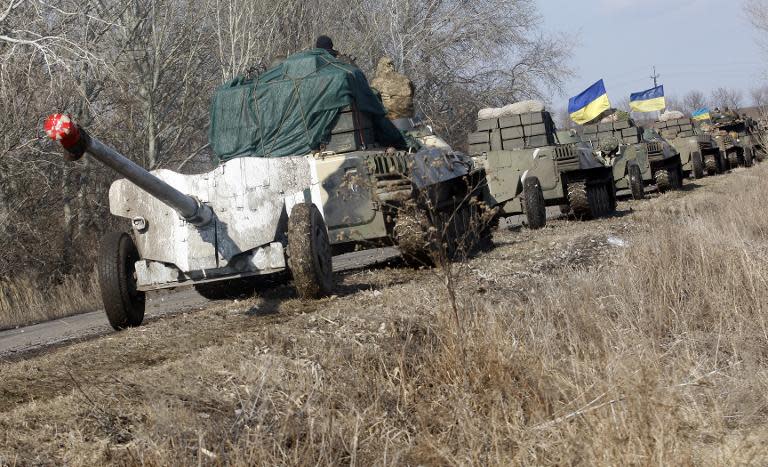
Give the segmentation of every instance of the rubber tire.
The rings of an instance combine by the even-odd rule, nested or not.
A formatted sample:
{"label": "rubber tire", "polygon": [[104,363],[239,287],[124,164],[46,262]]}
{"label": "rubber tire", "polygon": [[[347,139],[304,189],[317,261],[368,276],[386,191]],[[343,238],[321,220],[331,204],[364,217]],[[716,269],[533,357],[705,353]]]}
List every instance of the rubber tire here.
{"label": "rubber tire", "polygon": [[713,176],[720,172],[720,169],[717,156],[713,154],[709,154],[705,156],[705,161],[704,163],[707,176]]}
{"label": "rubber tire", "polygon": [[682,189],[683,185],[683,178],[682,167],[683,166],[679,165],[667,170],[669,176],[670,186],[672,190],[678,190]]}
{"label": "rubber tire", "polygon": [[592,218],[593,215],[588,194],[587,186],[585,182],[574,182],[567,185],[567,194],[568,202],[575,217],[580,220],[586,220]]}
{"label": "rubber tire", "polygon": [[527,177],[523,182],[523,194],[522,192],[523,209],[525,213],[529,228],[533,230],[541,229],[546,226],[546,207],[542,187],[537,177]]}
{"label": "rubber tire", "polygon": [[754,163],[753,151],[751,147],[745,147],[744,150],[743,157],[744,163],[744,167],[751,167],[755,164]]}
{"label": "rubber tire", "polygon": [[252,296],[255,292],[255,283],[253,279],[233,279],[208,283],[195,284],[194,287],[198,294],[207,299],[212,301],[221,300],[230,300],[239,298]]}
{"label": "rubber tire", "polygon": [[733,169],[737,168],[740,164],[739,163],[739,158],[737,153],[733,152],[729,154],[728,154],[727,158],[728,166],[729,169]]}
{"label": "rubber tire", "polygon": [[435,263],[434,255],[438,252],[432,227],[432,223],[424,211],[416,207],[407,207],[401,209],[397,216],[394,231],[395,240],[406,264],[413,267],[433,267]]}
{"label": "rubber tire", "polygon": [[146,301],[146,294],[136,290],[135,263],[140,260],[138,251],[130,235],[123,232],[112,232],[104,236],[99,252],[98,267],[98,276],[104,308],[110,324],[115,330],[120,330],[141,325],[144,317]]}
{"label": "rubber tire", "polygon": [[665,169],[663,169],[658,171],[654,174],[654,178],[656,183],[658,192],[660,193],[664,193],[668,191],[672,188],[669,172]]}
{"label": "rubber tire", "polygon": [[640,200],[646,197],[644,189],[644,184],[642,178],[642,174],[639,165],[630,165],[628,170],[629,182],[632,198],[635,200]]}
{"label": "rubber tire", "polygon": [[695,179],[700,179],[704,177],[705,172],[705,168],[704,161],[699,151],[691,153],[692,169],[693,175]]}
{"label": "rubber tire", "polygon": [[298,296],[303,299],[316,299],[330,294],[333,288],[332,255],[328,232],[324,219],[315,205],[306,203],[299,203],[293,206],[288,222],[288,267],[291,273]]}

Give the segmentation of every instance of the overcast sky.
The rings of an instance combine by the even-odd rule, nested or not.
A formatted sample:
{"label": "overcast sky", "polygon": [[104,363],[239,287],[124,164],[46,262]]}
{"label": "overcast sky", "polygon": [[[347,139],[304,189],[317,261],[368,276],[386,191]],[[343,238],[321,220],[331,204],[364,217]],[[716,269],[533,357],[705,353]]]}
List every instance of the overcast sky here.
{"label": "overcast sky", "polygon": [[655,64],[667,96],[681,96],[692,89],[697,89],[709,96],[712,90],[720,86],[744,90],[745,104],[751,104],[747,92],[765,81],[765,58],[755,41],[755,35],[742,8],[742,0],[539,0],[539,8],[544,17],[546,29],[564,32],[577,38],[578,44],[575,50],[572,63],[576,74],[566,85],[566,96],[552,98],[555,109],[565,107],[568,97],[575,95],[600,78],[604,78],[610,100],[614,105],[632,92],[652,88],[653,82],[649,77]]}

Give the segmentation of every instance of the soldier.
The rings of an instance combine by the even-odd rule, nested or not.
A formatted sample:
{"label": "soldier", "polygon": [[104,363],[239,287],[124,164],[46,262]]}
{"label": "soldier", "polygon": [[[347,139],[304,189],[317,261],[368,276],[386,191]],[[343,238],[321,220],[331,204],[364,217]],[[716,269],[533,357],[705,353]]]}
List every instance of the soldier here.
{"label": "soldier", "polygon": [[335,57],[339,56],[339,52],[334,49],[334,45],[332,40],[329,36],[321,35],[316,39],[315,48],[327,50],[326,51],[330,54]]}
{"label": "soldier", "polygon": [[371,82],[372,87],[376,89],[381,95],[382,101],[388,112],[387,117],[392,120],[406,118],[410,118],[414,116],[413,98],[415,89],[413,82],[405,76],[396,71],[392,59],[388,57],[382,57],[378,63],[375,77]]}

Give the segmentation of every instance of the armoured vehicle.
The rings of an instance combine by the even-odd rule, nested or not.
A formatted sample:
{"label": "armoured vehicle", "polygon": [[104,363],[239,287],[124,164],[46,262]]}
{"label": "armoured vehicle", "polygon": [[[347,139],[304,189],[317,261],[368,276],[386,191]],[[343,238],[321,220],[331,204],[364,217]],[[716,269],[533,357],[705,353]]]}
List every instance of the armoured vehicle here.
{"label": "armoured vehicle", "polygon": [[[653,177],[653,182],[661,193],[673,189],[681,189],[683,181],[682,166],[680,156],[674,148],[661,137],[654,129],[638,127],[631,118],[614,121],[584,125],[582,129],[582,138],[596,145],[607,140],[618,139],[632,146],[635,153],[635,159],[647,157]],[[649,181],[644,176],[644,182]]]}
{"label": "armoured vehicle", "polygon": [[321,49],[296,54],[258,76],[238,78],[218,89],[213,99],[209,139],[220,164],[212,171],[189,176],[168,170],[147,171],[80,128],[65,115],[53,114],[44,125],[50,137],[60,142],[74,160],[88,153],[126,178],[114,182],[109,191],[110,213],[131,220],[131,231],[107,234],[100,249],[99,278],[106,314],[115,330],[142,324],[146,291],[192,284],[204,297],[221,298],[260,276],[290,271],[300,298],[315,298],[330,293],[333,286],[332,252],[383,244],[400,244],[409,254],[427,256],[440,246],[455,250],[459,242],[457,235],[434,239],[434,230],[462,231],[457,223],[468,219],[467,177],[472,160],[445,147],[427,128],[420,128],[407,145],[401,132],[385,117],[385,110],[358,68],[339,61]]}
{"label": "armoured vehicle", "polygon": [[692,174],[696,178],[702,178],[705,174],[714,175],[723,171],[725,166],[723,156],[717,143],[711,136],[697,129],[690,117],[663,121],[659,121],[654,124],[655,129],[660,132],[662,137],[671,144],[680,155],[684,177],[688,177]]}
{"label": "armoured vehicle", "polygon": [[[616,191],[629,190],[633,199],[645,199],[644,185],[653,183],[653,175],[647,155],[646,146],[642,144],[629,144],[615,137],[613,138],[604,138],[602,142],[597,142],[597,147],[593,147],[599,159],[612,168]],[[564,131],[558,131],[558,138],[561,143],[583,142],[582,138],[575,129]],[[592,147],[592,142],[588,143]]]}
{"label": "armoured vehicle", "polygon": [[734,114],[727,113],[725,114],[716,114],[712,115],[712,123],[708,131],[714,139],[723,155],[725,170],[732,169],[740,166],[745,167],[750,167],[753,163],[756,144],[762,148],[757,137],[753,133],[751,119],[746,119]]}
{"label": "armoured vehicle", "polygon": [[503,117],[478,120],[476,131],[469,136],[469,149],[475,163],[485,171],[487,185],[484,195],[486,204],[497,209],[501,217],[525,214],[529,227],[535,229],[546,225],[546,206],[568,206],[575,215],[582,219],[596,218],[610,214],[615,210],[616,200],[612,170],[596,158],[589,146],[577,141],[560,144],[555,127],[549,112],[541,111],[507,115]]}

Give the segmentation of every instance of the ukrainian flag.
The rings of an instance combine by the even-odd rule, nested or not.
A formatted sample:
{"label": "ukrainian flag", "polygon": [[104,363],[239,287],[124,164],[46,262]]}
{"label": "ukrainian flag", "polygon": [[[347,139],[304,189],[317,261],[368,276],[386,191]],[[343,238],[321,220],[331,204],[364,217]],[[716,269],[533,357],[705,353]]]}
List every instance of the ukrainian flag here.
{"label": "ukrainian flag", "polygon": [[630,99],[630,107],[633,112],[650,112],[663,110],[666,106],[663,86],[657,86],[657,87],[641,92],[631,94]]}
{"label": "ukrainian flag", "polygon": [[601,79],[577,96],[570,98],[568,107],[568,111],[572,120],[576,123],[582,125],[593,120],[606,110],[610,108],[610,104],[604,84],[603,80]]}
{"label": "ukrainian flag", "polygon": [[704,120],[711,120],[711,117],[710,112],[708,108],[703,108],[696,111],[692,114],[692,119],[697,121]]}

